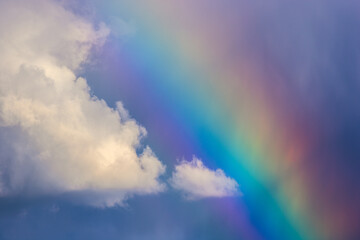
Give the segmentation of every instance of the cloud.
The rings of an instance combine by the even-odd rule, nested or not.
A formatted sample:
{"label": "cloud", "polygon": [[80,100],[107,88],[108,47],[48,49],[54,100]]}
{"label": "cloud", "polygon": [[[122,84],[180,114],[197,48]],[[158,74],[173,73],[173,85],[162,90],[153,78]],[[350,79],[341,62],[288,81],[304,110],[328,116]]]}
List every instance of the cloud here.
{"label": "cloud", "polygon": [[211,170],[204,166],[203,162],[195,157],[189,162],[183,161],[178,165],[176,166],[172,176],[170,180],[172,187],[183,192],[188,199],[196,199],[208,197],[220,197],[233,196],[239,194],[238,184],[233,178],[227,177],[221,169]]}
{"label": "cloud", "polygon": [[41,0],[19,1],[0,1],[0,143],[1,147],[0,158],[0,195],[6,196],[26,193],[31,194],[47,194],[80,193],[86,203],[98,206],[110,206],[121,203],[127,196],[134,194],[148,194],[160,192],[165,186],[157,179],[165,171],[165,167],[157,158],[149,147],[141,148],[140,139],[146,135],[146,130],[127,114],[120,102],[115,110],[107,106],[106,102],[89,94],[89,87],[85,79],[77,76],[82,64],[88,62],[92,49],[102,46],[110,30],[102,23],[96,26],[66,9],[59,2]]}

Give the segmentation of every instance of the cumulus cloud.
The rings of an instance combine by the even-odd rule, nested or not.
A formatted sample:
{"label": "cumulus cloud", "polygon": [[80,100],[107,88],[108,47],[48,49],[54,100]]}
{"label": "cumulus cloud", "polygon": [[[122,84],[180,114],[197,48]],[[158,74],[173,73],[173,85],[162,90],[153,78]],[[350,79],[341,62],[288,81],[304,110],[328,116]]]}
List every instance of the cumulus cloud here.
{"label": "cumulus cloud", "polygon": [[201,160],[194,157],[192,161],[188,162],[183,160],[179,165],[176,166],[172,176],[170,180],[172,187],[183,192],[186,198],[191,199],[196,199],[208,197],[220,197],[233,196],[239,194],[238,184],[233,178],[227,177],[221,169],[211,170],[205,166]]}
{"label": "cumulus cloud", "polygon": [[156,193],[164,189],[164,185],[159,182],[158,177],[165,171],[165,167],[157,158],[149,147],[141,148],[140,139],[146,135],[146,130],[130,117],[120,102],[115,110],[107,106],[106,102],[91,95],[86,80],[76,75],[82,64],[88,61],[92,49],[102,46],[110,30],[103,24],[95,25],[64,8],[58,1],[34,0],[0,1],[0,138],[1,142],[0,165],[0,195],[22,194],[27,191],[33,194],[66,193],[86,192],[84,200],[89,204],[110,206],[121,203],[124,198],[132,194],[145,194]]}

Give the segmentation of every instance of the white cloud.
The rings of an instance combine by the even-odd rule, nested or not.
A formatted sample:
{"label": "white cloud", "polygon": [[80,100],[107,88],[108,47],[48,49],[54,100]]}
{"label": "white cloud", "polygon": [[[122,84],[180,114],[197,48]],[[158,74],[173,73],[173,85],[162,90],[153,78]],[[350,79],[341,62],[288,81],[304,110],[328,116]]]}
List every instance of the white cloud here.
{"label": "white cloud", "polygon": [[20,194],[25,191],[35,194],[90,192],[89,196],[94,196],[94,203],[91,197],[85,199],[89,204],[110,206],[121,203],[124,198],[134,193],[143,194],[155,193],[163,190],[164,186],[157,179],[166,169],[147,146],[139,155],[141,138],[146,135],[146,130],[128,116],[120,102],[117,109],[112,109],[102,100],[90,95],[86,80],[76,75],[82,64],[88,60],[92,49],[103,44],[110,30],[103,24],[95,27],[89,22],[63,8],[58,1],[32,0],[0,1],[0,134],[1,142],[0,165],[0,195]]}
{"label": "white cloud", "polygon": [[172,187],[183,192],[188,199],[196,199],[208,197],[220,197],[233,196],[239,194],[238,185],[234,179],[227,177],[221,169],[217,169],[214,171],[204,166],[203,162],[195,157],[189,162],[183,161],[178,165],[176,166],[171,179],[170,178],[170,183]]}

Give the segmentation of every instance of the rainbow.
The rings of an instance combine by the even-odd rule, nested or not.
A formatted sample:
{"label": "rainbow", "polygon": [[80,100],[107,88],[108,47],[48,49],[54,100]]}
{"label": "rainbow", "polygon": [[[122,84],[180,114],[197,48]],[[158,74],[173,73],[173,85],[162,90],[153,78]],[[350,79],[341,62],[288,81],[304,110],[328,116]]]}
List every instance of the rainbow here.
{"label": "rainbow", "polygon": [[[221,168],[240,183],[243,197],[226,201],[226,208],[213,204],[213,210],[219,214],[228,216],[239,239],[326,239],[330,236],[336,236],[336,231],[340,231],[331,220],[321,221],[313,212],[311,204],[315,197],[311,185],[311,177],[302,167],[307,156],[312,140],[312,130],[295,106],[292,94],[271,84],[283,77],[271,65],[271,59],[265,59],[258,53],[250,54],[249,50],[233,51],[234,39],[242,39],[241,36],[233,36],[230,21],[248,21],[238,27],[244,34],[252,25],[250,13],[239,16],[236,9],[226,16],[215,13],[211,16],[202,16],[198,4],[190,1],[161,1],[129,1],[122,3],[111,1],[99,6],[99,14],[117,16],[134,21],[137,29],[137,33],[124,43],[124,49],[110,45],[106,46],[108,52],[116,51],[120,59],[125,58],[133,68],[122,69],[127,77],[136,72],[142,79],[142,86],[138,91],[139,96],[146,96],[148,101],[155,101],[159,108],[170,114],[164,122],[154,124],[158,133],[150,134],[155,140],[153,150],[162,148],[164,153],[161,157],[164,162],[176,153],[178,157],[182,157],[178,150],[178,144],[183,144],[183,148],[188,149],[184,155],[193,153],[203,158],[209,166]],[[163,131],[166,124],[178,126],[176,135],[183,139],[169,139],[170,134]],[[112,59],[108,58],[106,64],[113,65]],[[220,7],[212,0],[213,8]],[[268,62],[266,69],[263,61]]]}

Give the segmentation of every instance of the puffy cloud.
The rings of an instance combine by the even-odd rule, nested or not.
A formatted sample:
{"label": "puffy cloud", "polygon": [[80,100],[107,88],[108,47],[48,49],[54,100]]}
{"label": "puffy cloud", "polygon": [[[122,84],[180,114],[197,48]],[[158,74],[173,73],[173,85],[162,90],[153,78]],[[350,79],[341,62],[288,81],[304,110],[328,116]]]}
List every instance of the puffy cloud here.
{"label": "puffy cloud", "polygon": [[76,75],[82,64],[88,61],[91,50],[102,45],[110,31],[104,24],[94,25],[66,9],[57,1],[34,0],[26,1],[0,1],[0,139],[1,143],[0,164],[0,195],[12,195],[27,192],[31,194],[75,193],[79,192],[89,204],[110,206],[122,202],[125,197],[132,194],[148,194],[162,191],[165,187],[157,179],[166,170],[148,146],[141,151],[140,139],[146,135],[146,130],[129,117],[122,104],[118,103],[116,109],[111,108],[102,100],[91,95],[86,80]]}
{"label": "puffy cloud", "polygon": [[238,187],[238,183],[234,179],[227,177],[221,169],[217,169],[214,171],[209,169],[204,165],[202,161],[194,157],[192,161],[188,162],[183,160],[179,165],[176,166],[171,179],[170,178],[170,183],[172,187],[176,189],[184,192],[186,198],[191,199],[196,199],[208,197],[220,197],[233,196],[239,194]]}

